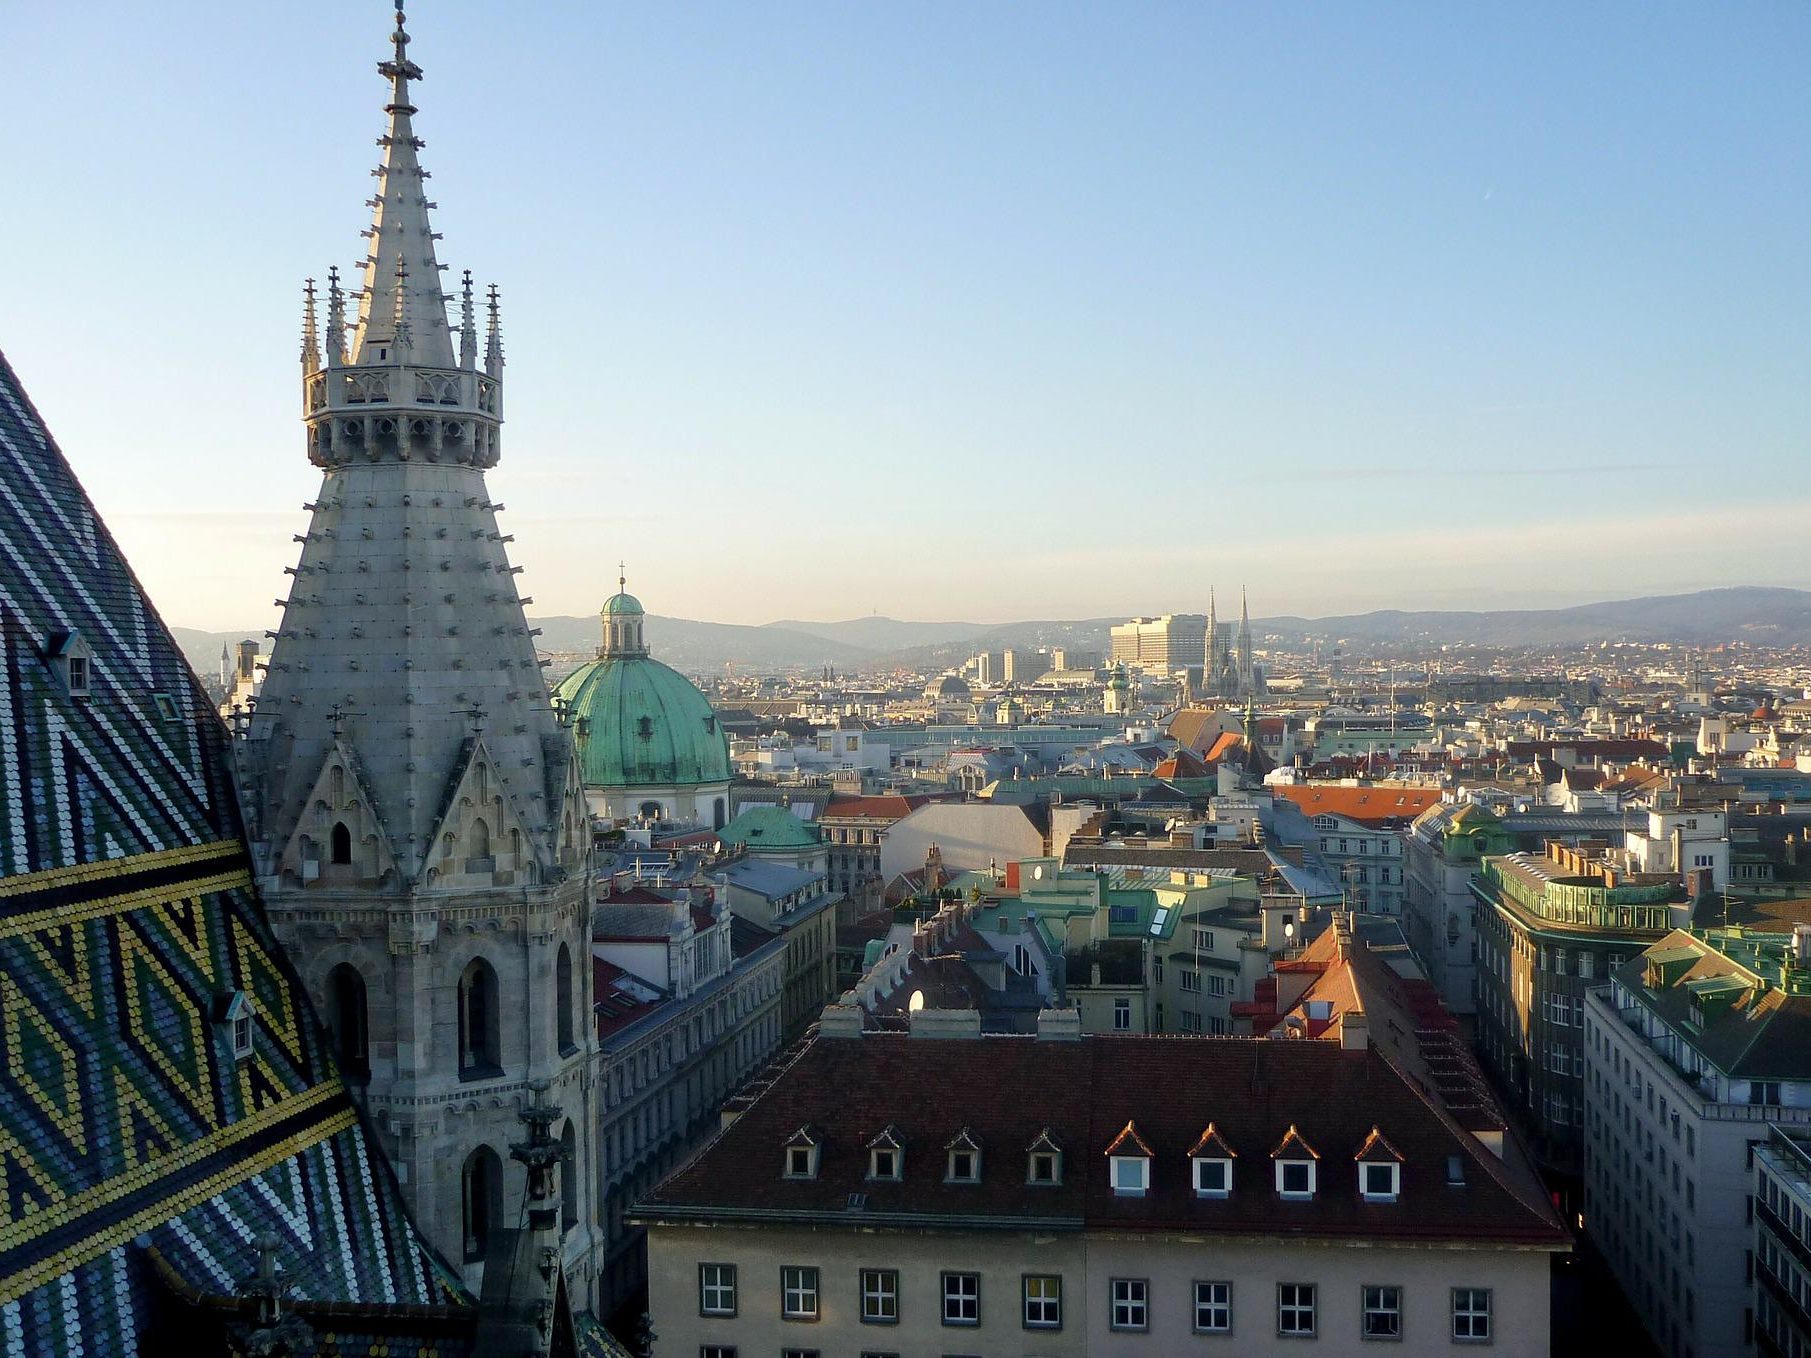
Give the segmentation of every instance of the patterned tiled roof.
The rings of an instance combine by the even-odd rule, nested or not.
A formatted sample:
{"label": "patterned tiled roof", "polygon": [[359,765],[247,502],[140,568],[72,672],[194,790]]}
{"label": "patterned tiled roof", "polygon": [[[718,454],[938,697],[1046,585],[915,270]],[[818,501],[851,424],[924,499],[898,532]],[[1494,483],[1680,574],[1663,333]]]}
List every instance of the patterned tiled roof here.
{"label": "patterned tiled roof", "polygon": [[[267,926],[254,891],[231,777],[226,731],[6,363],[0,356],[0,1351],[11,1354],[144,1352],[175,1294],[230,1299],[258,1265],[254,1240],[267,1236],[299,1307],[337,1336],[321,1352],[371,1351],[344,1338],[370,1330],[429,1353],[466,1352],[472,1301],[413,1230],[388,1166],[368,1137],[295,974]],[[235,993],[251,999],[252,1052],[237,1055],[224,1007]],[[61,657],[86,653],[86,686]]]}

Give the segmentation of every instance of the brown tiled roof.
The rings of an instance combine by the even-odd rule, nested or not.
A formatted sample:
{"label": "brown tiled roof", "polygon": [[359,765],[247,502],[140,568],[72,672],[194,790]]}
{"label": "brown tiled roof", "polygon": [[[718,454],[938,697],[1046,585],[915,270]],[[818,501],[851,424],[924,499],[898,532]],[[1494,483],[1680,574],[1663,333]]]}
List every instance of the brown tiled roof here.
{"label": "brown tiled roof", "polygon": [[[935,1226],[944,1217],[972,1227],[1071,1229],[1090,1227],[1313,1237],[1492,1240],[1564,1249],[1564,1230],[1543,1197],[1517,1194],[1490,1163],[1495,1157],[1438,1110],[1375,1048],[1348,1050],[1329,1042],[1200,1037],[1090,1036],[1074,1042],[1003,1036],[938,1041],[873,1031],[860,1038],[820,1037],[714,1142],[636,1208],[642,1219],[771,1220]],[[1294,1130],[1312,1146],[1355,1148],[1377,1127],[1403,1155],[1399,1201],[1364,1202],[1356,1164],[1343,1156],[1323,1161],[1312,1201],[1280,1201],[1263,1157],[1237,1159],[1229,1198],[1205,1200],[1194,1195],[1187,1157],[1209,1122],[1230,1146],[1270,1147]],[[908,1153],[901,1183],[870,1183],[865,1143],[889,1123],[912,1145],[940,1145],[965,1124],[985,1149],[980,1184],[945,1184],[943,1157]],[[1135,1119],[1137,1136],[1152,1155],[1149,1193],[1137,1198],[1113,1194],[1104,1151]],[[815,1180],[783,1180],[780,1147],[789,1131],[807,1122],[822,1133],[820,1172]],[[1024,1156],[1043,1131],[1065,1149],[1060,1184],[1028,1184]],[[1463,1167],[1463,1187],[1446,1182],[1449,1156]],[[850,1194],[867,1195],[852,1210]]]}

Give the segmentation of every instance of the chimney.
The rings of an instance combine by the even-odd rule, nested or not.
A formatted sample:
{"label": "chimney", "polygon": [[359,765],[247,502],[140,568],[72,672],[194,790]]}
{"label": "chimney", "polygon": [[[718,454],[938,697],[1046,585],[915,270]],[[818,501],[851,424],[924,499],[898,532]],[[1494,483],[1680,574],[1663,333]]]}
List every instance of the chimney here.
{"label": "chimney", "polygon": [[1047,1008],[1039,1011],[1037,1022],[1037,1036],[1039,1040],[1050,1041],[1076,1042],[1080,1040],[1082,1033],[1079,1011],[1076,1007],[1058,1008]]}
{"label": "chimney", "polygon": [[1368,1018],[1361,1012],[1347,1011],[1340,1017],[1340,1045],[1342,1050],[1363,1050],[1369,1047]]}
{"label": "chimney", "polygon": [[861,1038],[863,1031],[864,1011],[853,1000],[853,995],[845,995],[842,1001],[827,1006],[822,1010],[818,1023],[819,1036],[826,1038]]}
{"label": "chimney", "polygon": [[926,1008],[909,1013],[910,1035],[913,1039],[959,1040],[980,1038],[981,1022],[979,1011],[973,1009],[951,1010],[935,1010]]}

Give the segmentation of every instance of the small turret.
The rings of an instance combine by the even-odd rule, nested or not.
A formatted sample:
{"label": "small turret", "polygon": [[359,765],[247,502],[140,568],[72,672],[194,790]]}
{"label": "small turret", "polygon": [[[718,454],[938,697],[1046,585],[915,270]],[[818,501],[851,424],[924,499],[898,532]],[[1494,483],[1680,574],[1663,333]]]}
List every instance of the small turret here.
{"label": "small turret", "polygon": [[321,361],[317,329],[315,284],[313,277],[305,281],[305,299],[301,354],[301,361],[305,375],[311,375],[319,370]]}

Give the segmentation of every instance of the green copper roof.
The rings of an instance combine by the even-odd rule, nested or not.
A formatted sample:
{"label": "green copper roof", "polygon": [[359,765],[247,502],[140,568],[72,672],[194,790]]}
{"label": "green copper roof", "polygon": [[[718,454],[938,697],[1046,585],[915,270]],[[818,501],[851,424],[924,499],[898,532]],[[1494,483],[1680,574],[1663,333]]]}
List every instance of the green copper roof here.
{"label": "green copper roof", "polygon": [[783,850],[813,847],[820,843],[817,825],[803,821],[783,807],[757,806],[743,811],[720,830],[717,835],[724,843],[734,846],[745,846],[754,850]]}
{"label": "green copper roof", "polygon": [[588,786],[621,787],[710,784],[730,780],[728,742],[709,703],[698,689],[673,669],[645,655],[633,654],[589,662],[560,682],[555,694],[571,707],[584,784]]}
{"label": "green copper roof", "polygon": [[603,616],[622,615],[644,615],[645,611],[639,600],[626,592],[621,592],[607,599],[601,610]]}

